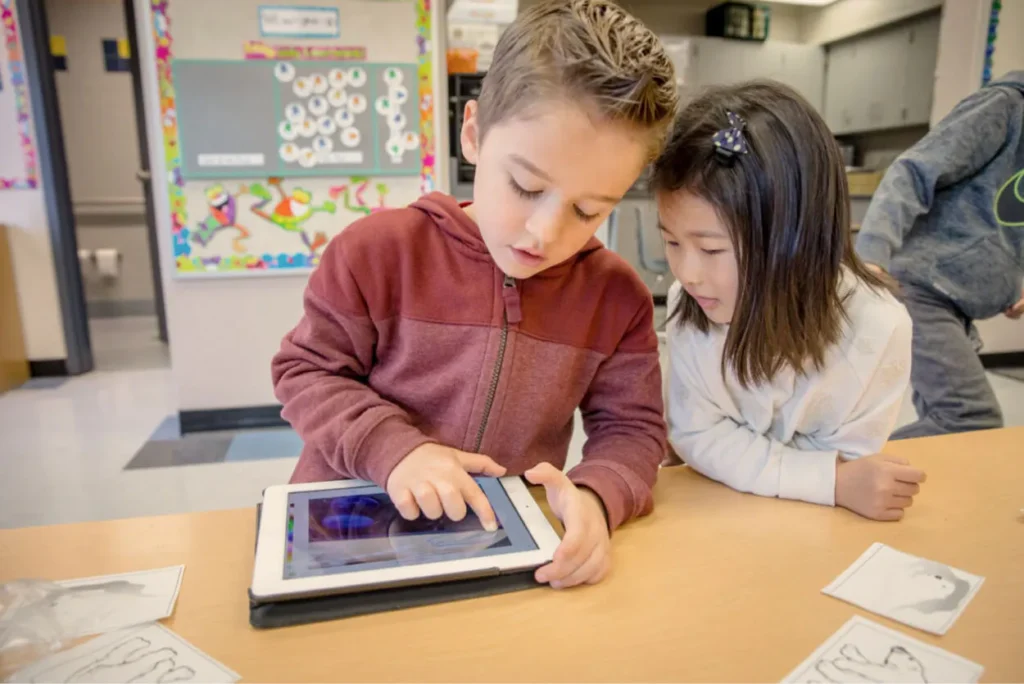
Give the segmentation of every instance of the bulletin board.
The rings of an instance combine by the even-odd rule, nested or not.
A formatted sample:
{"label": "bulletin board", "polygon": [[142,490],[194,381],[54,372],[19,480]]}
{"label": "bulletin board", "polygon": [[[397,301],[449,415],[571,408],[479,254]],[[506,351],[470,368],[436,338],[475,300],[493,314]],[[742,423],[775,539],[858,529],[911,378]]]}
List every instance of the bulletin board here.
{"label": "bulletin board", "polygon": [[178,94],[178,122],[183,178],[188,179],[270,176],[420,175],[419,104],[410,96],[408,83],[416,88],[416,65],[318,61],[227,61],[173,60],[173,76]]}
{"label": "bulletin board", "polygon": [[0,51],[0,190],[36,188],[38,184],[36,154],[32,133],[27,88],[24,73],[24,65],[14,7],[14,0],[0,0],[0,21],[2,25],[4,45]]}
{"label": "bulletin board", "polygon": [[[205,0],[152,0],[153,30],[176,276],[252,276],[301,272],[315,268],[328,241],[355,220],[392,207],[403,206],[436,187],[434,99],[435,56],[432,49],[431,0],[342,0],[274,6],[275,27],[269,32],[255,14],[268,8],[247,0],[218,0],[218,41],[203,29]],[[315,14],[333,12],[332,33],[320,33]],[[315,16],[307,26],[301,13]],[[287,34],[291,25],[305,33]]]}

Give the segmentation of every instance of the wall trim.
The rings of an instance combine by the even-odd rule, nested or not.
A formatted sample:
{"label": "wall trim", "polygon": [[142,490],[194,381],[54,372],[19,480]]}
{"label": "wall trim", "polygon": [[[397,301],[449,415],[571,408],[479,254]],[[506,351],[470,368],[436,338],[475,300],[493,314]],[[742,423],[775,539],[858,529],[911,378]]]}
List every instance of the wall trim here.
{"label": "wall trim", "polygon": [[1000,368],[1011,368],[1024,367],[1024,351],[1016,351],[1012,352],[1007,352],[983,354],[979,355],[983,366],[987,369]]}
{"label": "wall trim", "polygon": [[95,300],[86,302],[89,318],[109,318],[151,316],[156,316],[156,300]]}
{"label": "wall trim", "polygon": [[191,433],[215,431],[229,431],[266,428],[287,427],[288,423],[282,417],[280,404],[220,409],[188,410],[179,411],[180,429],[182,435]]}
{"label": "wall trim", "polygon": [[29,369],[31,377],[35,378],[44,377],[65,377],[69,375],[66,359],[43,359],[41,360],[29,360]]}

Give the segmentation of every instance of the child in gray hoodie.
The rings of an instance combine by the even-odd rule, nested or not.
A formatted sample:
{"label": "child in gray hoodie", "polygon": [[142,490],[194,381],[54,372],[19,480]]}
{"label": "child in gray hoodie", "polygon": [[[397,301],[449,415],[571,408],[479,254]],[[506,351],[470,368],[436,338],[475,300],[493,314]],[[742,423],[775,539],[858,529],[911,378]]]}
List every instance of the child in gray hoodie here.
{"label": "child in gray hoodie", "polygon": [[1017,319],[1024,313],[1024,110],[1024,71],[1014,71],[971,95],[889,168],[867,212],[855,247],[862,260],[888,271],[899,281],[913,324],[913,355],[911,381],[919,420],[894,432],[893,439],[1002,427],[1002,415],[979,358],[980,339],[972,322],[1002,314]]}

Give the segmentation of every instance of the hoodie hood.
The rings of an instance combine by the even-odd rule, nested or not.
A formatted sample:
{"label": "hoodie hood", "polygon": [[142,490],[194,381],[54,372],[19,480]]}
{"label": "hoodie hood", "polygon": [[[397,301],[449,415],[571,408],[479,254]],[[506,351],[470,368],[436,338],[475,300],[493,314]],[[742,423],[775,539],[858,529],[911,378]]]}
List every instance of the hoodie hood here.
{"label": "hoodie hood", "polygon": [[[479,227],[464,209],[472,203],[461,203],[449,195],[439,192],[433,192],[420,198],[410,206],[427,214],[436,225],[447,235],[473,254],[494,262],[481,235]],[[592,237],[578,252],[566,260],[542,271],[532,277],[543,277],[547,275],[560,275],[585,255],[604,248],[603,244],[596,237]]]}
{"label": "hoodie hood", "polygon": [[1024,70],[1018,70],[1009,72],[998,79],[990,82],[987,87],[999,86],[1015,88],[1024,96]]}

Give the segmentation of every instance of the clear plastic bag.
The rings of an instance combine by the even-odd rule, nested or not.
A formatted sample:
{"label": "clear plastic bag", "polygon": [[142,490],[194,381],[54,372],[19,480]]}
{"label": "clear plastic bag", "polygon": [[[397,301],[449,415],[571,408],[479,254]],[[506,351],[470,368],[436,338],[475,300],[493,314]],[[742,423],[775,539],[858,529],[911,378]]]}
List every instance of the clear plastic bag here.
{"label": "clear plastic bag", "polygon": [[58,619],[54,606],[54,598],[67,590],[56,584],[40,580],[18,580],[0,585],[0,681],[5,681],[16,672],[37,660],[62,649],[75,638],[72,631]]}

